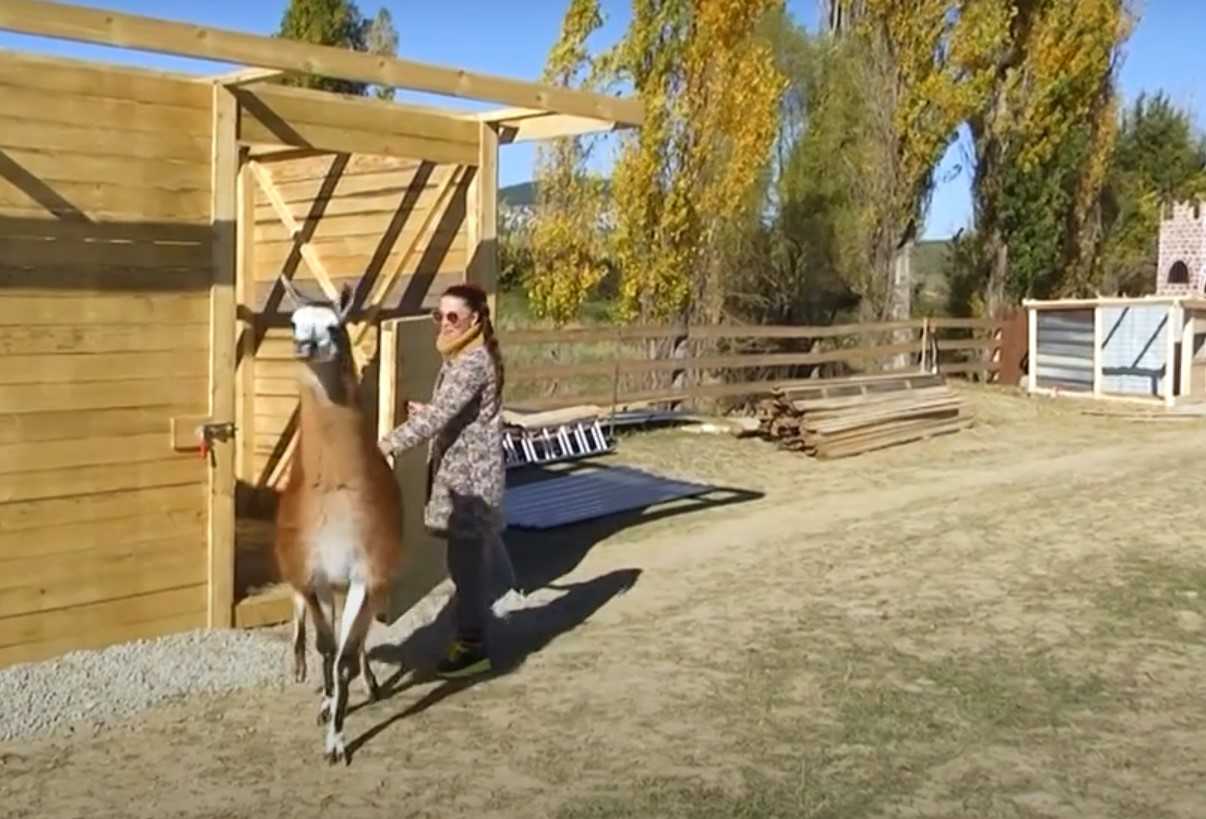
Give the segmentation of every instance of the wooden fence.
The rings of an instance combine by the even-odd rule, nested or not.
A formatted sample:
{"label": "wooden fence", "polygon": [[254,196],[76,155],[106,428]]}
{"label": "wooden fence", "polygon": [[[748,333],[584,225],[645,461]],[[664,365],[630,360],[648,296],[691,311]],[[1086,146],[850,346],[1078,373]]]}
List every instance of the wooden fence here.
{"label": "wooden fence", "polygon": [[752,399],[783,386],[803,381],[838,381],[869,374],[936,367],[940,373],[992,380],[999,367],[1003,321],[940,318],[825,326],[630,326],[511,330],[500,335],[509,364],[507,375],[507,404],[520,409],[541,410],[577,404],[594,404],[616,407],[707,399]]}

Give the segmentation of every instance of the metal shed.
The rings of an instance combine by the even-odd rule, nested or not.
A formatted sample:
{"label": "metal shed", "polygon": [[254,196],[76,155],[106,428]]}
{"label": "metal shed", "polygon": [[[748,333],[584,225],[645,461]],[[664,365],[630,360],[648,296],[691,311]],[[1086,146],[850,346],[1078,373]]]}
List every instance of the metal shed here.
{"label": "metal shed", "polygon": [[1201,354],[1206,326],[1206,299],[1170,295],[1133,298],[1068,299],[1047,301],[1029,300],[1022,302],[1028,318],[1030,361],[1027,386],[1030,394],[1075,395],[1091,398],[1161,402],[1168,406],[1206,398],[1206,358]]}

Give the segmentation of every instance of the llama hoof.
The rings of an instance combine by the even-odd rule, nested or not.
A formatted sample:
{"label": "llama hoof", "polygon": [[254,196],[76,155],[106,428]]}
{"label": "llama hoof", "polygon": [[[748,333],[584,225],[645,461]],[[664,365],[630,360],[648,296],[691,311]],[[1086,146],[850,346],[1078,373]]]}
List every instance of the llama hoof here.
{"label": "llama hoof", "polygon": [[307,670],[306,665],[303,663],[296,666],[294,670],[294,681],[299,684],[305,683],[307,676]]}
{"label": "llama hoof", "polygon": [[327,740],[327,745],[324,757],[329,764],[333,765],[341,762],[348,763],[348,756],[341,736],[336,736]]}
{"label": "llama hoof", "polygon": [[321,726],[330,721],[331,717],[331,702],[324,698],[319,710],[316,720],[317,724]]}
{"label": "llama hoof", "polygon": [[380,687],[376,678],[367,669],[364,675],[364,688],[368,701],[375,702],[379,700],[380,696]]}

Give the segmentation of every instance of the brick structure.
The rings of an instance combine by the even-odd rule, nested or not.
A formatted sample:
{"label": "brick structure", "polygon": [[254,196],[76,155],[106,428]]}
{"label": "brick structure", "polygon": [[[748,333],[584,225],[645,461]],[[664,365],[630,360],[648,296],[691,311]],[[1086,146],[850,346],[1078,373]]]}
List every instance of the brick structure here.
{"label": "brick structure", "polygon": [[1159,295],[1193,295],[1202,294],[1206,288],[1206,202],[1186,202],[1168,206],[1164,211],[1159,234],[1156,290]]}

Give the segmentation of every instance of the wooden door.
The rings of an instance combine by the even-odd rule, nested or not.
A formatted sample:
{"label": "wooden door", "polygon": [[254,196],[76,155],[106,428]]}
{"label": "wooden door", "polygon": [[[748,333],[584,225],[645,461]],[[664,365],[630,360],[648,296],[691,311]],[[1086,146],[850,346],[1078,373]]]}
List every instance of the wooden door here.
{"label": "wooden door", "polygon": [[[378,437],[383,436],[405,420],[405,408],[408,401],[430,402],[441,359],[434,347],[434,329],[430,318],[423,316],[383,321],[380,328],[381,359],[378,414]],[[388,622],[393,622],[421,600],[447,577],[444,543],[428,533],[422,523],[426,497],[426,469],[428,449],[421,446],[399,455],[393,464],[403,505],[405,561],[387,613]]]}
{"label": "wooden door", "polygon": [[[380,321],[411,315],[426,315],[443,287],[464,280],[468,270],[466,199],[476,168],[386,157],[330,154],[277,161],[248,157],[242,166],[240,203],[237,369],[239,540],[236,558],[235,600],[245,599],[273,586],[278,580],[268,547],[276,494],[287,478],[296,442],[299,406],[289,316],[293,308],[280,281],[289,277],[304,294],[335,299],[345,284],[353,289],[355,303],[348,323],[361,380],[362,404],[373,417],[377,413],[380,366],[378,339]],[[287,607],[272,605],[270,615],[257,615],[246,622],[269,622],[287,614]]]}

